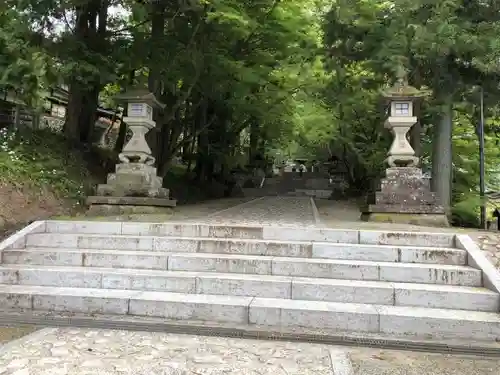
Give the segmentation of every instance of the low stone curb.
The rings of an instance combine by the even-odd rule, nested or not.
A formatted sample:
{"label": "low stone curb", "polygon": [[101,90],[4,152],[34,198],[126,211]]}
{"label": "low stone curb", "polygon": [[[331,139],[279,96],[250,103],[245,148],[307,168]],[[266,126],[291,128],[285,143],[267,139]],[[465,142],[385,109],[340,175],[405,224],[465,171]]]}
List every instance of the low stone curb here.
{"label": "low stone curb", "polygon": [[455,235],[456,248],[466,250],[468,254],[468,264],[473,267],[479,269],[483,272],[483,285],[489,289],[498,293],[500,293],[500,274],[498,271],[488,259],[484,253],[474,241],[467,235]]}
{"label": "low stone curb", "polygon": [[315,224],[320,226],[323,224],[321,220],[321,215],[320,217],[319,211],[315,203],[314,197],[313,199],[311,196],[310,201],[311,199],[311,204],[314,220]]}
{"label": "low stone curb", "polygon": [[4,311],[0,313],[0,325],[15,324],[29,324],[48,327],[74,327],[96,329],[105,329],[171,333],[180,334],[250,339],[288,341],[305,343],[362,347],[448,354],[456,354],[500,358],[500,345],[495,342],[448,340],[427,340],[419,338],[405,338],[389,337],[367,334],[360,334],[329,332],[313,332],[305,330],[293,329],[286,330],[267,327],[223,326],[210,322],[175,322],[152,318],[140,319],[104,316],[95,317],[73,314],[69,316],[59,316],[28,313],[16,313]]}
{"label": "low stone curb", "polygon": [[25,248],[26,242],[26,235],[33,233],[42,233],[46,232],[46,221],[35,221],[27,226],[8,237],[4,240],[0,242],[0,252],[7,249],[18,248]]}

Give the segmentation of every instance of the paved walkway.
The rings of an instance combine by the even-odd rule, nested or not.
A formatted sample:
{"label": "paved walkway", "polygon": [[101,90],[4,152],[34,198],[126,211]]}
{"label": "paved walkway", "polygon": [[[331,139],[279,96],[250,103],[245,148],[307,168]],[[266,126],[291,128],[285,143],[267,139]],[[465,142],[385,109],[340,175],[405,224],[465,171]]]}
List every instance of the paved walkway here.
{"label": "paved walkway", "polygon": [[133,332],[110,330],[94,330],[70,328],[47,328],[10,343],[0,349],[0,374],[5,375],[262,375],[433,375],[496,375],[500,366],[500,359],[492,359],[360,348],[336,347],[326,345],[238,339],[157,333]]}
{"label": "paved walkway", "polygon": [[0,374],[5,375],[170,375],[244,375],[248,374],[261,375],[265,374],[282,375],[333,375],[328,348],[324,346],[272,341],[262,341],[154,333],[101,330],[71,329],[58,329],[48,328],[11,343],[0,351]]}
{"label": "paved walkway", "polygon": [[[280,197],[274,196],[258,198],[209,215],[201,221],[207,221],[214,223],[231,223],[246,224],[250,225],[254,224],[273,225],[298,226],[312,226],[316,225],[315,217],[311,198],[307,197]],[[193,220],[200,221],[198,218]]]}
{"label": "paved walkway", "polygon": [[190,205],[178,206],[173,213],[164,215],[149,215],[141,214],[101,217],[89,217],[81,216],[70,219],[81,220],[96,220],[156,222],[170,221],[185,222],[238,223],[252,225],[252,224],[298,226],[312,226],[316,224],[315,215],[311,199],[307,197],[279,197],[274,196],[258,198],[235,198],[216,200]]}

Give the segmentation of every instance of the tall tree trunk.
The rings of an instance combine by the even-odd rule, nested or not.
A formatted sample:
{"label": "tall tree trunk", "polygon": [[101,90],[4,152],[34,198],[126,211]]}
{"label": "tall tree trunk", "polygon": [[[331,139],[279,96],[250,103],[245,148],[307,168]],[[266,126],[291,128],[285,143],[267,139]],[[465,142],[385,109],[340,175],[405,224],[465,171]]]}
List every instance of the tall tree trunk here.
{"label": "tall tree trunk", "polygon": [[[91,77],[91,84],[85,83],[75,77],[70,82],[70,88],[68,102],[66,119],[63,130],[65,135],[71,140],[78,143],[85,143],[90,142],[95,122],[97,118],[98,98],[102,85],[98,76]],[[76,7],[76,13],[75,38],[79,46],[83,46],[91,52],[97,54],[105,52],[107,41],[106,37],[107,29],[109,0],[92,0]]]}
{"label": "tall tree trunk", "polygon": [[148,89],[159,99],[162,93],[161,70],[163,65],[161,59],[161,44],[163,40],[165,32],[165,20],[166,16],[165,9],[165,2],[159,1],[153,1],[151,7],[151,32],[150,41],[149,60],[148,67],[149,71],[148,78]]}
{"label": "tall tree trunk", "polygon": [[78,144],[80,140],[80,130],[79,121],[82,110],[83,92],[82,84],[75,79],[70,82],[68,102],[66,110],[66,119],[63,127],[63,131],[66,137],[70,140]]}
{"label": "tall tree trunk", "polygon": [[[207,128],[198,134],[196,144],[196,157],[195,170],[196,180],[200,182],[203,180],[203,176],[204,168],[203,164],[205,155],[208,151],[207,142],[208,144],[207,135]],[[205,98],[202,102],[197,108],[195,112],[195,116],[194,121],[195,122],[194,129],[203,129],[204,126],[207,120],[207,103]]]}
{"label": "tall tree trunk", "polygon": [[[89,31],[90,35],[89,41],[91,50],[96,53],[105,53],[108,46],[107,34],[108,16],[108,11],[110,0],[95,0],[92,2],[91,15],[89,21],[90,27]],[[84,105],[83,116],[80,120],[81,124],[80,131],[80,141],[86,143],[91,143],[92,137],[98,117],[97,111],[99,106],[99,94],[103,86],[99,76],[94,81],[87,90],[84,100]]]}
{"label": "tall tree trunk", "polygon": [[410,131],[410,143],[415,152],[415,156],[421,157],[421,144],[422,126],[420,118],[421,114],[421,107],[420,102],[416,102],[414,106],[414,114],[417,118],[417,123],[413,125]]}
{"label": "tall tree trunk", "polygon": [[256,118],[251,118],[250,121],[250,130],[249,128],[250,134],[249,151],[248,158],[249,164],[253,165],[256,161],[258,153],[260,136],[260,127],[258,122]]}
{"label": "tall tree trunk", "polygon": [[95,84],[88,90],[87,90],[83,98],[82,111],[79,120],[80,124],[79,129],[80,130],[79,135],[80,142],[85,143],[89,143],[92,141],[92,137],[96,121],[98,117],[97,111],[98,107],[98,98],[100,90],[100,84]]}
{"label": "tall tree trunk", "polygon": [[[413,125],[409,133],[410,139],[410,143],[415,152],[415,156],[421,157],[421,151],[422,147],[421,143],[422,133],[422,125],[420,117],[421,115],[421,101],[417,101],[414,105],[414,116],[417,117],[417,123]],[[415,73],[413,76],[413,80],[412,85],[418,89],[420,89],[422,85],[420,71],[417,64],[415,69]]]}
{"label": "tall tree trunk", "polygon": [[[164,88],[161,80],[162,58],[162,48],[161,44],[163,40],[165,32],[165,23],[166,19],[165,6],[165,2],[161,1],[153,1],[151,4],[151,10],[150,14],[151,20],[151,32],[149,40],[148,67],[148,90],[155,95],[156,98],[161,101]],[[163,111],[159,109],[154,109],[153,118],[156,122],[156,127],[146,134],[146,139],[152,152],[156,159],[156,166],[160,168],[162,163],[162,149],[163,137],[165,133],[163,127]]]}
{"label": "tall tree trunk", "polygon": [[[126,123],[122,119],[127,116],[128,107],[125,107],[122,115],[117,138],[114,148],[114,152],[120,153],[122,150],[125,144],[126,139],[127,131],[128,128]],[[128,77],[128,84],[129,86],[133,86],[135,82],[135,70],[131,70]]]}
{"label": "tall tree trunk", "polygon": [[443,106],[441,118],[434,130],[432,165],[432,188],[437,194],[442,204],[448,213],[451,205],[452,189],[452,134],[453,112],[452,96],[447,97]]}

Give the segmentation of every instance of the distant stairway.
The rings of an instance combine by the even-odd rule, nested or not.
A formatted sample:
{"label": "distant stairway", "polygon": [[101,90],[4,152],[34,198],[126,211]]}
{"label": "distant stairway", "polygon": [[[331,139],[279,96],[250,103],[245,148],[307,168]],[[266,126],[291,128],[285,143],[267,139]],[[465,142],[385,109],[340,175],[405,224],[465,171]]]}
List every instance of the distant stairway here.
{"label": "distant stairway", "polygon": [[3,243],[0,279],[0,300],[4,311],[17,311],[29,314],[30,310],[56,313],[67,312],[97,315],[153,317],[179,322],[200,321],[222,325],[246,327],[267,327],[271,330],[305,329],[422,337],[455,337],[467,339],[492,340],[500,338],[499,293],[484,287],[482,271],[468,264],[468,251],[456,248],[454,234],[408,233],[307,228],[222,226],[173,223],[151,224],[144,223],[47,221],[36,223]]}

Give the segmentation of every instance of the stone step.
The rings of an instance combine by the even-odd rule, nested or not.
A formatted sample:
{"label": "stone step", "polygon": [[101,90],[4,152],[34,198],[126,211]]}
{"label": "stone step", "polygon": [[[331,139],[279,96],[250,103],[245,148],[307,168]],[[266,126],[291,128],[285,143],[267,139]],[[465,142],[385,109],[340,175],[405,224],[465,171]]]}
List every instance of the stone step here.
{"label": "stone step", "polygon": [[47,234],[103,234],[107,236],[119,235],[136,236],[154,236],[227,238],[256,239],[283,241],[318,241],[323,242],[380,245],[437,247],[451,248],[455,247],[454,234],[450,233],[436,233],[412,232],[353,230],[348,228],[340,229],[301,227],[244,226],[240,225],[219,225],[188,223],[151,223],[129,222],[89,222],[67,221],[47,221],[45,225]]}
{"label": "stone step", "polygon": [[292,279],[292,299],[350,303],[359,303],[385,305],[408,306],[449,309],[498,312],[500,307],[500,294],[484,288],[448,285],[407,283],[398,283],[373,281],[305,278],[296,277]]}
{"label": "stone step", "polygon": [[337,244],[318,242],[312,243],[312,258],[321,258],[347,260],[360,260],[390,262],[421,263],[459,265],[465,265],[467,262],[467,253],[465,250],[449,248],[418,247],[404,246],[373,245],[353,244]]}
{"label": "stone step", "polygon": [[462,311],[456,310],[358,304],[353,304],[317,301],[305,303],[299,300],[268,299],[256,298],[251,303],[249,313],[249,320],[250,324],[269,326],[298,326],[321,329],[329,329],[356,332],[368,332],[401,335],[416,335],[431,338],[445,337],[450,338],[465,338],[483,340],[497,340],[500,336],[500,317],[498,313]]}
{"label": "stone step", "polygon": [[345,280],[241,274],[228,274],[197,272],[141,270],[133,269],[114,269],[83,267],[64,267],[7,265],[0,267],[0,284],[105,289],[120,289],[198,294],[204,294],[309,300],[350,303],[357,303],[471,310],[478,311],[498,311],[500,296],[495,292],[482,288],[456,286]]}
{"label": "stone step", "polygon": [[4,308],[92,314],[109,314],[159,317],[171,320],[197,321],[218,322],[277,327],[301,327],[356,332],[365,332],[401,335],[406,334],[433,337],[458,337],[462,339],[495,340],[500,337],[500,317],[497,313],[391,306],[263,298],[205,295],[159,292],[142,292],[126,290],[118,290],[6,285],[0,285],[0,302]]}
{"label": "stone step", "polygon": [[71,234],[51,234],[41,233],[28,236],[27,247],[68,248],[145,251],[227,254],[257,255],[290,257],[342,259],[396,262],[449,264],[466,265],[467,254],[465,250],[446,248],[352,244],[345,244],[318,242],[292,241],[280,241],[249,239],[230,239],[208,238],[134,236],[75,235]]}
{"label": "stone step", "polygon": [[31,249],[4,250],[2,254],[2,264],[44,265],[51,266],[76,266],[116,268],[150,269],[180,271],[235,273],[324,278],[421,283],[471,286],[482,286],[482,274],[480,270],[465,266],[432,264],[383,262],[363,261],[259,256],[224,254],[182,253],[172,253],[114,250],[58,249],[35,248]]}

